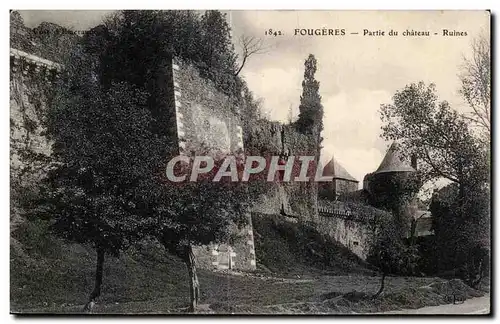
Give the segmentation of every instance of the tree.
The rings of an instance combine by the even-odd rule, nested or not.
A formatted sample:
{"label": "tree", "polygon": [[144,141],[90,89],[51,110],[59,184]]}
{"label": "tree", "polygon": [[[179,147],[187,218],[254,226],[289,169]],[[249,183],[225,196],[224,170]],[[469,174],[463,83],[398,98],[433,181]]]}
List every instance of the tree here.
{"label": "tree", "polygon": [[[221,160],[217,160],[212,170],[196,182],[186,181],[179,183],[166,183],[162,196],[155,212],[157,216],[157,225],[152,229],[167,251],[179,257],[185,262],[188,273],[190,292],[190,311],[195,312],[200,296],[200,287],[197,275],[195,258],[193,252],[193,246],[226,243],[231,243],[235,238],[236,230],[248,224],[250,200],[256,189],[250,187],[259,183],[250,183],[234,182],[225,176],[218,182],[212,181],[221,166]],[[241,174],[242,166],[239,162],[236,166]],[[185,167],[190,170],[190,165]]]}
{"label": "tree", "polygon": [[101,86],[96,71],[98,58],[86,51],[83,43],[65,64],[65,77],[57,89],[56,97],[48,112],[47,131],[49,139],[53,141],[53,152],[54,162],[43,185],[44,193],[34,213],[50,219],[55,233],[68,240],[82,244],[89,244],[96,250],[97,260],[94,286],[84,310],[91,311],[101,291],[105,255],[117,255],[145,235],[141,230],[149,219],[144,208],[155,191],[155,174],[159,172],[165,144],[151,130],[153,119],[146,105],[146,94],[125,83],[113,83],[106,90]]}
{"label": "tree", "polygon": [[231,37],[231,30],[226,18],[226,14],[222,14],[219,10],[207,10],[201,17],[201,42],[199,50],[201,54],[202,69],[205,76],[214,81],[217,87],[227,94],[239,97],[241,90],[241,82],[237,77],[237,64],[236,60],[237,56],[235,52]]}
{"label": "tree", "polygon": [[237,77],[244,67],[247,61],[251,56],[265,53],[267,50],[264,46],[263,39],[254,37],[255,36],[250,36],[242,35],[239,39],[239,43],[241,48],[242,54],[242,61],[240,65],[235,74]]}
{"label": "tree", "polygon": [[381,273],[380,286],[379,290],[373,295],[374,299],[379,297],[384,290],[386,277],[390,274],[396,274],[413,275],[419,257],[418,252],[415,246],[406,244],[402,237],[399,234],[399,230],[398,226],[391,218],[385,217],[378,217],[376,221],[375,236],[368,259],[371,263],[378,267]]}
{"label": "tree", "polygon": [[[489,265],[489,226],[490,204],[489,193],[486,188],[473,192],[474,196],[466,201],[467,206],[458,206],[458,197],[459,192],[458,185],[453,183],[435,192],[432,197],[430,207],[433,217],[433,227],[436,243],[436,261],[439,271],[444,272],[453,270],[470,285],[474,287],[480,283],[483,277],[487,276]],[[447,242],[444,246],[438,242]],[[461,213],[463,208],[466,213]]]}
{"label": "tree", "polygon": [[415,246],[406,244],[403,239],[399,234],[399,230],[398,226],[391,218],[383,217],[378,217],[374,240],[369,257],[370,262],[379,268],[381,275],[381,281],[379,290],[373,296],[374,299],[379,297],[385,289],[385,280],[388,274],[398,274],[413,275],[419,257],[418,252]]}
{"label": "tree", "polygon": [[[230,29],[224,14],[215,10],[207,10],[201,16],[198,12],[191,10],[124,10],[107,18],[104,25],[104,29],[110,40],[103,57],[103,82],[108,83],[112,81],[127,81],[139,87],[153,87],[153,80],[157,80],[155,74],[167,58],[173,56],[190,62],[198,68],[201,75],[213,81],[216,88],[226,94],[236,98],[240,98],[243,85],[243,81],[234,74],[238,69],[236,60],[237,56],[232,43]],[[155,104],[150,97],[150,106]]]}
{"label": "tree", "polygon": [[[460,241],[462,251],[466,251],[470,246],[475,244],[473,238],[479,235],[471,229],[481,229],[481,226],[464,226],[482,223],[476,216],[481,214],[489,220],[489,214],[487,210],[478,211],[475,204],[478,197],[489,190],[489,161],[488,150],[475,136],[469,126],[469,122],[449,106],[447,102],[438,102],[435,88],[432,84],[428,86],[421,82],[417,84],[412,84],[397,92],[393,97],[394,103],[381,106],[381,118],[384,123],[382,136],[387,140],[397,140],[402,147],[401,151],[404,157],[409,158],[414,155],[419,161],[419,171],[424,181],[443,178],[455,183],[457,191],[452,208],[453,222],[447,224],[449,233],[457,237],[468,237],[472,239]],[[441,236],[437,233],[436,238],[440,240],[439,249],[447,249],[446,238]],[[482,227],[483,237],[489,231],[489,227]],[[461,226],[453,226],[455,222]],[[458,258],[454,265],[459,263]]]}
{"label": "tree", "polygon": [[461,83],[460,93],[473,111],[469,114],[464,117],[473,124],[481,129],[482,140],[488,145],[491,134],[490,112],[491,102],[491,71],[490,44],[485,35],[481,35],[474,39],[472,45],[472,58],[464,58],[464,62],[461,73],[459,75]]}
{"label": "tree", "polygon": [[299,109],[299,115],[297,123],[299,130],[304,133],[308,133],[314,135],[316,141],[319,147],[321,141],[320,138],[320,134],[323,129],[323,108],[321,104],[321,97],[319,94],[319,83],[315,78],[315,74],[317,70],[317,60],[311,53],[305,62],[304,79],[302,83],[303,92],[301,97]]}
{"label": "tree", "polygon": [[384,123],[382,127],[382,137],[387,140],[395,140],[400,143],[403,157],[409,159],[413,156],[419,160],[419,169],[424,181],[439,178],[443,178],[459,184],[462,198],[465,198],[465,188],[483,184],[489,180],[489,169],[485,149],[479,144],[469,128],[467,121],[444,101],[439,103],[434,85],[425,86],[423,82],[419,83],[406,86],[402,91],[397,91],[393,98],[394,103],[381,105],[381,118]]}
{"label": "tree", "polygon": [[141,88],[154,80],[158,68],[164,59],[174,56],[200,63],[202,53],[201,48],[203,44],[200,17],[196,12],[179,10],[162,11],[158,10],[125,10],[107,17],[104,24],[93,29],[93,34],[108,39],[108,43],[103,47],[102,63],[103,83],[108,85],[112,82],[125,81]]}
{"label": "tree", "polygon": [[[143,170],[134,180],[148,184],[145,194],[132,196],[128,201],[136,206],[142,217],[142,222],[134,228],[142,236],[151,236],[157,238],[169,252],[179,256],[186,264],[190,280],[191,310],[195,310],[199,297],[199,288],[193,251],[193,245],[205,245],[214,242],[222,242],[231,237],[232,227],[242,226],[247,218],[244,207],[248,199],[247,189],[210,182],[169,183],[159,176],[164,174],[167,160],[174,155],[177,147],[176,139],[168,131],[169,120],[165,113],[165,101],[161,94],[170,89],[160,89],[155,82],[163,71],[164,65],[174,55],[192,63],[200,70],[201,75],[213,81],[218,90],[230,95],[240,95],[242,82],[235,75],[235,56],[230,37],[229,28],[223,14],[216,11],[207,11],[202,16],[186,11],[123,11],[120,16],[114,16],[106,21],[106,25],[94,29],[95,35],[89,38],[97,58],[94,65],[99,72],[96,85],[106,93],[117,83],[127,83],[144,93],[146,102],[142,117],[133,117],[137,122],[144,121],[141,127],[146,130],[138,137],[149,136],[152,142],[144,143]],[[131,129],[130,134],[136,134],[135,129]]]}

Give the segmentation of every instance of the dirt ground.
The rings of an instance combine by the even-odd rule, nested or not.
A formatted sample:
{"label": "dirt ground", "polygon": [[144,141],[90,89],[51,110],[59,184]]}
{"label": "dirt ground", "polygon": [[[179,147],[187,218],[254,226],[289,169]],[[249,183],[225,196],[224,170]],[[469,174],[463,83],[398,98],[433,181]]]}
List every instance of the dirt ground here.
{"label": "dirt ground", "polygon": [[[380,275],[345,256],[344,252],[330,253],[329,263],[310,266],[315,261],[297,249],[302,245],[287,247],[283,241],[280,259],[270,251],[280,243],[277,238],[258,246],[264,257],[261,264],[267,264],[267,269],[261,268],[252,273],[234,272],[215,272],[199,269],[201,297],[198,313],[234,314],[344,314],[388,311],[452,303],[454,298],[462,299],[481,296],[481,292],[467,287],[460,280],[447,281],[443,279],[428,277],[387,277],[384,293],[377,299],[372,298],[379,288]],[[93,288],[95,268],[95,251],[88,247],[64,242],[49,235],[41,225],[28,223],[11,237],[11,288],[11,313],[79,313]],[[105,260],[102,294],[95,308],[97,314],[161,314],[184,313],[189,301],[188,277],[185,265],[178,259],[166,253],[164,249],[154,244],[144,244],[128,251],[117,258],[109,257]],[[325,253],[335,245],[325,245],[322,249]]]}
{"label": "dirt ground", "polygon": [[[262,277],[250,275],[202,272],[200,276],[202,296],[198,313],[221,314],[338,314],[371,313],[452,303],[454,294],[467,298],[481,296],[480,292],[465,288],[461,282],[454,288],[447,281],[437,278],[397,277],[387,277],[385,290],[380,298],[373,300],[372,296],[379,288],[380,278],[360,275],[346,276],[325,276],[290,278]],[[155,297],[151,296],[152,299],[121,302],[109,300],[98,304],[94,311],[99,314],[158,314],[185,313],[186,296],[171,296]],[[82,305],[54,305],[50,307],[22,310],[31,313],[80,313]]]}

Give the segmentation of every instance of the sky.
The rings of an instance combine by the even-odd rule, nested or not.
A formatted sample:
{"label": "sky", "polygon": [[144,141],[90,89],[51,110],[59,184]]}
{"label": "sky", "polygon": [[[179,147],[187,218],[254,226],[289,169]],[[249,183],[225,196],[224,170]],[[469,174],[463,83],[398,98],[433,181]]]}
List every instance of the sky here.
{"label": "sky", "polygon": [[[381,104],[389,104],[394,93],[408,84],[415,82],[435,83],[441,100],[447,100],[457,111],[466,112],[468,108],[458,94],[459,84],[458,74],[464,58],[470,55],[472,39],[482,34],[489,38],[489,13],[485,11],[273,11],[233,11],[227,13],[233,30],[233,41],[239,50],[238,41],[242,35],[262,38],[267,52],[250,57],[241,73],[254,94],[263,100],[263,110],[272,120],[287,121],[290,108],[297,117],[304,69],[304,61],[309,54],[314,54],[319,64],[316,78],[320,83],[320,93],[325,114],[324,123],[322,159],[326,161],[334,156],[361,184],[365,174],[374,171],[382,161],[389,144],[379,137],[381,124],[379,110]],[[44,20],[82,31],[98,24],[109,11],[20,11],[27,27],[34,27]],[[295,29],[312,29],[345,29],[346,36],[306,36],[294,35]],[[403,36],[404,30],[431,31],[431,37]],[[442,36],[442,29],[460,32],[466,32],[468,36]],[[364,28],[374,32],[380,30],[387,32],[385,36],[363,36]],[[281,31],[282,36],[265,36],[265,30]],[[398,36],[387,36],[390,29],[398,32]]]}

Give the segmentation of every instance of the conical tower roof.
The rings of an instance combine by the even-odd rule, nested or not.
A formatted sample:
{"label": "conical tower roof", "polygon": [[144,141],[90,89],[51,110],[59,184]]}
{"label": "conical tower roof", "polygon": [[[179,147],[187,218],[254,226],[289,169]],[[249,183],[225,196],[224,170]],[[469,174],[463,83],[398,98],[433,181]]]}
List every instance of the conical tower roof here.
{"label": "conical tower roof", "polygon": [[416,170],[407,163],[401,159],[399,151],[399,146],[397,142],[393,142],[386,154],[384,158],[378,168],[374,173],[402,172],[415,172]]}
{"label": "conical tower roof", "polygon": [[346,169],[335,160],[335,158],[332,158],[324,168],[323,173],[324,176],[333,176],[334,179],[341,179],[350,181],[359,182],[353,176],[348,173]]}

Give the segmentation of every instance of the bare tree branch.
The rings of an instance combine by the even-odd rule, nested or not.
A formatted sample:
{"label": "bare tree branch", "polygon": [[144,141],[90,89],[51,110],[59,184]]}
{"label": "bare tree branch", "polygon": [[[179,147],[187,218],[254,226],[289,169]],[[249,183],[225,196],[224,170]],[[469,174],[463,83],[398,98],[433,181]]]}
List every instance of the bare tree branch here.
{"label": "bare tree branch", "polygon": [[491,71],[490,48],[489,40],[483,35],[481,35],[472,42],[472,57],[468,58],[464,57],[464,63],[461,74],[459,76],[461,83],[460,93],[473,111],[464,117],[475,125],[485,130],[487,136],[491,135],[490,113],[491,81]]}
{"label": "bare tree branch", "polygon": [[266,53],[268,50],[268,48],[264,46],[264,42],[263,39],[254,37],[255,36],[250,36],[242,35],[239,39],[239,43],[241,47],[242,51],[242,61],[241,65],[236,72],[234,76],[238,76],[241,71],[245,65],[250,56],[255,55]]}

